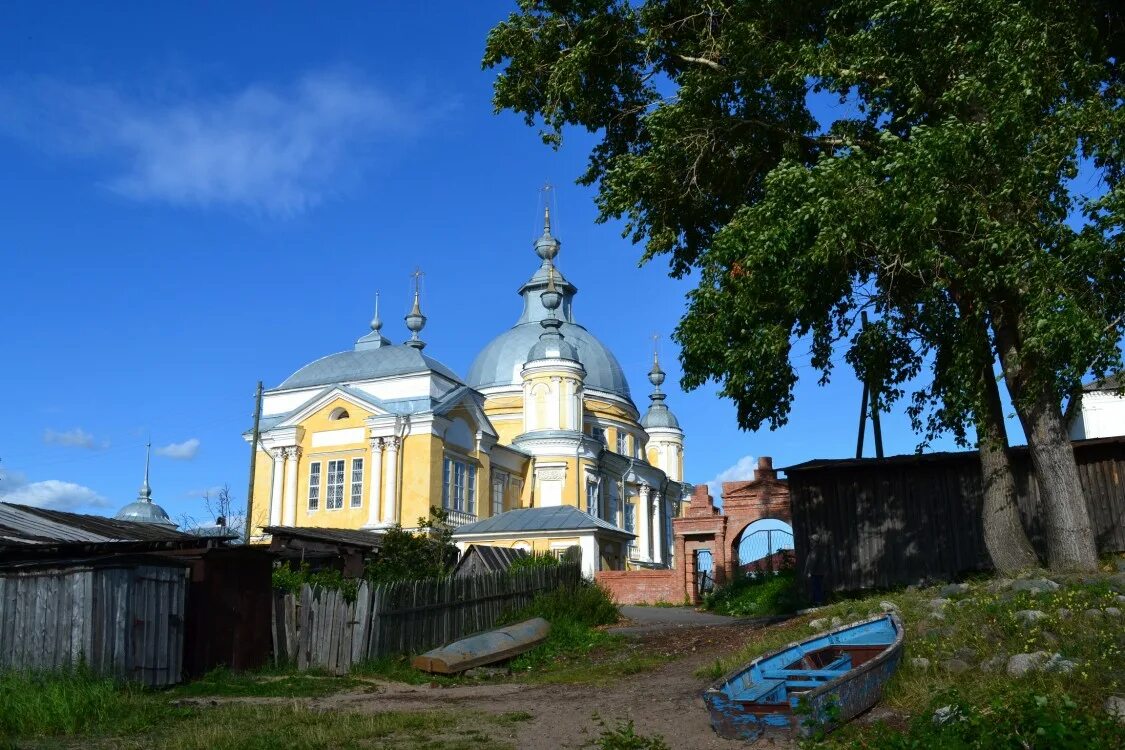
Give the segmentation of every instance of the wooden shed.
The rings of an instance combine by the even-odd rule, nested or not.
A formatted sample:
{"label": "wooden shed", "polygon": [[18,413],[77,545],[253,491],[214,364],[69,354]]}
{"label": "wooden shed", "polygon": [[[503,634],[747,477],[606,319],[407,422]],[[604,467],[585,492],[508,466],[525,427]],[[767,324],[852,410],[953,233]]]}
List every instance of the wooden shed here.
{"label": "wooden shed", "polygon": [[149,686],[171,685],[181,681],[185,610],[188,581],[188,563],[173,558],[151,555],[121,555],[79,559],[62,559],[9,562],[0,565],[0,669],[50,670],[76,667],[83,663],[96,674],[134,681]]}
{"label": "wooden shed", "polygon": [[469,545],[453,570],[452,575],[460,577],[507,571],[514,560],[527,556],[527,552],[521,549],[477,544]]}

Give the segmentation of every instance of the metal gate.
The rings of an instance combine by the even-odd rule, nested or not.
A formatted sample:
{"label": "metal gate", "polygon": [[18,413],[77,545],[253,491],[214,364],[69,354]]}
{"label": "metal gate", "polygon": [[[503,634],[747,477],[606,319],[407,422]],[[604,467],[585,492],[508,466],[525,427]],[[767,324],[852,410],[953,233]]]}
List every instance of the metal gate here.
{"label": "metal gate", "polygon": [[745,575],[754,576],[776,572],[793,566],[795,558],[793,538],[793,533],[780,529],[762,529],[744,536],[739,545],[739,568]]}
{"label": "metal gate", "polygon": [[710,592],[714,589],[713,563],[713,556],[711,550],[705,549],[695,550],[695,585],[697,593],[700,595]]}

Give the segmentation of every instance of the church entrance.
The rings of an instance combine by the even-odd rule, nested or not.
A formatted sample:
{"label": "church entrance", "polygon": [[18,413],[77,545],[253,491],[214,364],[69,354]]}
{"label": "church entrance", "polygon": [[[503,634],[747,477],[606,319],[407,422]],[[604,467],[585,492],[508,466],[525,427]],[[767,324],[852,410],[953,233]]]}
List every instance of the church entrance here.
{"label": "church entrance", "polygon": [[701,596],[714,590],[715,583],[713,555],[711,549],[699,549],[694,552],[695,558],[695,589],[697,596]]}

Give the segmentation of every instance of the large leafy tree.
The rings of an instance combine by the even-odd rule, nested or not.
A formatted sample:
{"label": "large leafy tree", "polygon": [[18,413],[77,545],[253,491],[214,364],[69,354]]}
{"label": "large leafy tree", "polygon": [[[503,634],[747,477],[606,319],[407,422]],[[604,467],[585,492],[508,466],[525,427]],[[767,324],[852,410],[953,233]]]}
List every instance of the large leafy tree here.
{"label": "large leafy tree", "polygon": [[[735,403],[744,429],[786,422],[796,380],[794,342],[811,342],[812,362],[826,380],[841,347],[858,375],[884,384],[887,403],[908,395],[916,426],[931,433],[950,429],[961,439],[975,426],[992,503],[986,502],[986,533],[995,559],[1003,538],[1019,534],[993,367],[996,363],[1027,435],[1041,491],[1050,560],[1054,568],[1089,569],[1097,556],[1061,408],[1089,371],[1101,375],[1120,368],[1125,290],[1122,220],[1125,197],[1120,181],[1125,129],[1118,57],[1124,45],[1121,13],[1110,0],[835,0],[519,0],[519,10],[490,32],[484,63],[502,68],[495,85],[495,106],[523,113],[555,145],[569,125],[600,134],[581,182],[597,185],[601,218],[626,217],[628,235],[645,245],[645,259],[667,254],[673,273],[701,272],[677,334],[688,388],[715,380]],[[1083,166],[1100,174],[1105,192],[1096,200],[1081,200],[1068,186]],[[818,122],[809,107],[810,94],[833,95],[841,101],[831,122]],[[1007,549],[1008,568],[1031,554],[1024,540]],[[878,322],[863,332],[855,325],[859,310],[870,308]],[[906,395],[904,388],[924,372],[923,386]]]}

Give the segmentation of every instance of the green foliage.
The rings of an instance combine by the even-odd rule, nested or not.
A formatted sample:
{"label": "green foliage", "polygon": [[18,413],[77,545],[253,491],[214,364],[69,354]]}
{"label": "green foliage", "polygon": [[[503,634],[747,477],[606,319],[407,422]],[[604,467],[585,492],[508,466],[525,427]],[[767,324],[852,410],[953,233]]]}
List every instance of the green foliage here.
{"label": "green foliage", "polygon": [[[997,349],[1020,417],[1049,403],[1055,413],[1089,370],[1100,376],[1123,367],[1118,343],[1125,332],[1125,183],[1125,122],[1121,67],[1121,3],[1092,0],[1059,3],[1001,0],[860,0],[685,4],[661,0],[519,0],[519,8],[488,35],[483,64],[499,68],[493,103],[543,125],[547,142],[557,146],[567,126],[598,134],[582,183],[596,186],[600,219],[626,218],[626,235],[646,245],[644,259],[667,254],[674,276],[700,270],[677,332],[687,389],[718,381],[747,430],[787,421],[799,369],[811,365],[827,382],[842,353],[856,374],[881,386],[883,407],[909,395],[913,425],[931,436],[950,429],[961,440],[985,411],[983,378]],[[1096,172],[1105,193],[1082,194],[1078,168]],[[839,101],[818,122],[808,103],[829,98]],[[871,309],[877,318],[865,333],[858,326],[859,309]]]}
{"label": "green foliage", "polygon": [[1125,727],[1104,713],[1085,711],[1065,693],[1040,694],[1032,690],[1013,689],[982,707],[966,701],[955,691],[938,697],[925,712],[914,719],[906,732],[884,726],[877,729],[872,738],[853,742],[850,747],[871,750],[1007,750],[1011,748],[1023,748],[1027,750],[1078,750],[1125,747]]}
{"label": "green foliage", "polygon": [[81,669],[73,671],[44,674],[12,672],[0,673],[0,736],[60,735],[111,730],[125,733],[143,730],[160,722],[184,715],[184,711],[170,707],[166,701],[154,702],[144,690],[131,684],[120,684],[110,678],[99,678]]}
{"label": "green foliage", "polygon": [[648,736],[637,734],[632,720],[625,722],[619,722],[612,728],[607,727],[604,721],[599,718],[598,723],[602,728],[600,736],[583,746],[587,748],[596,748],[600,750],[671,750],[661,735]]}
{"label": "green foliage", "polygon": [[553,624],[557,622],[570,621],[589,627],[613,624],[619,620],[620,615],[610,593],[601,585],[583,580],[574,588],[562,587],[546,592],[538,594],[530,604],[516,612],[510,613],[504,618],[504,622],[516,622],[540,616]]}
{"label": "green foliage", "polygon": [[382,545],[376,558],[367,565],[363,576],[373,583],[380,583],[414,579],[442,577],[450,573],[456,561],[457,550],[452,541],[452,527],[447,523],[448,511],[433,507],[429,518],[418,518],[418,532],[409,532],[397,524],[386,530],[382,538]]}
{"label": "green foliage", "polygon": [[514,571],[533,568],[551,568],[556,567],[562,562],[559,558],[549,553],[541,553],[534,552],[515,558],[510,565],[509,570]]}
{"label": "green foliage", "polygon": [[273,584],[274,588],[297,594],[303,585],[316,586],[341,591],[347,601],[355,601],[358,591],[358,579],[344,577],[341,571],[334,569],[324,569],[312,571],[309,564],[305,562],[294,568],[283,562],[273,569]]}
{"label": "green foliage", "polygon": [[756,578],[741,577],[703,596],[703,608],[719,614],[737,617],[752,617],[787,614],[795,611],[803,606],[803,598],[795,573],[790,570],[772,574],[767,573]]}

